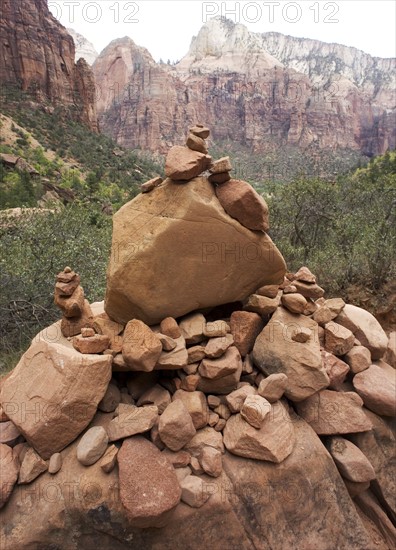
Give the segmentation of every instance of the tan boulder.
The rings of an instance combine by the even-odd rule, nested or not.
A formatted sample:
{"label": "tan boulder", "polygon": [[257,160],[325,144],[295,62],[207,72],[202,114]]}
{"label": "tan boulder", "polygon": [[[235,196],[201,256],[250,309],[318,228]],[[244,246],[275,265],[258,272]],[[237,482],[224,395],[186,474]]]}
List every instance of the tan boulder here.
{"label": "tan boulder", "polygon": [[384,418],[377,415],[369,410],[367,410],[366,415],[372,423],[372,430],[349,435],[348,438],[361,450],[371,463],[376,473],[376,481],[374,482],[377,494],[386,505],[393,515],[396,514],[396,504],[395,500],[396,488],[396,476],[394,475],[395,461],[396,438],[393,426],[389,422],[389,418]]}
{"label": "tan boulder", "polygon": [[222,435],[213,428],[208,426],[207,426],[197,431],[196,435],[191,439],[185,447],[184,450],[190,453],[194,457],[199,457],[203,449],[207,446],[212,447],[218,450],[222,453],[224,453],[224,447]]}
{"label": "tan boulder", "polygon": [[294,280],[292,285],[296,287],[298,293],[299,293],[308,299],[316,300],[320,298],[324,295],[324,289],[316,284],[308,283],[298,280]]}
{"label": "tan boulder", "polygon": [[254,387],[248,384],[239,388],[228,394],[225,398],[225,400],[231,412],[234,413],[240,412],[244,402],[248,395],[255,395],[256,391]]}
{"label": "tan boulder", "polygon": [[0,509],[6,504],[11,494],[18,477],[19,469],[19,464],[13,452],[12,448],[7,445],[0,443]]}
{"label": "tan boulder", "polygon": [[283,294],[281,298],[282,305],[292,313],[299,313],[303,314],[306,308],[307,304],[307,300],[301,294],[297,293],[290,294]]}
{"label": "tan boulder", "polygon": [[107,427],[108,438],[110,442],[129,437],[146,432],[152,428],[158,419],[158,408],[155,406],[136,407],[132,405],[124,405],[122,411],[118,416],[111,420]]}
{"label": "tan boulder", "polygon": [[203,333],[206,338],[210,338],[223,337],[227,335],[230,331],[229,325],[223,320],[218,320],[216,321],[206,322]]}
{"label": "tan boulder", "polygon": [[77,287],[69,297],[69,295],[65,296],[59,293],[59,289],[55,291],[54,300],[55,304],[63,311],[64,316],[69,318],[78,317],[82,315],[84,307],[84,292],[82,286],[77,286]]}
{"label": "tan boulder", "polygon": [[222,472],[222,454],[219,450],[208,446],[203,448],[200,454],[199,459],[200,464],[203,468],[204,472],[212,477],[219,477]]}
{"label": "tan boulder", "polygon": [[92,336],[85,337],[83,336],[77,336],[73,338],[73,347],[78,351],[83,354],[98,354],[103,352],[110,347],[110,339],[107,335],[95,334]]}
{"label": "tan boulder", "polygon": [[117,462],[117,456],[119,449],[114,445],[110,445],[107,449],[100,461],[100,466],[102,471],[106,473],[110,473],[114,468]]}
{"label": "tan boulder", "polygon": [[256,313],[247,311],[235,311],[231,314],[230,321],[231,334],[232,334],[234,340],[234,344],[243,358],[253,349],[254,342],[263,328],[264,323],[260,315]]}
{"label": "tan boulder", "polygon": [[[307,342],[312,336],[312,332],[310,328],[306,327],[295,327],[292,332],[291,339],[296,342],[303,343]],[[319,334],[319,329],[322,327],[318,327],[318,332]]]}
{"label": "tan boulder", "polygon": [[182,449],[186,443],[188,443],[196,433],[192,418],[182,400],[175,400],[167,406],[165,410],[159,419],[158,429],[160,438],[167,447],[173,451],[178,451]]}
{"label": "tan boulder", "polygon": [[271,403],[261,396],[256,394],[257,395],[248,395],[245,400],[241,408],[240,413],[242,418],[255,428],[260,429],[266,417],[271,411]]}
{"label": "tan boulder", "polygon": [[312,273],[308,267],[304,266],[303,266],[294,274],[293,275],[293,279],[295,280],[302,281],[302,282],[315,284],[316,282],[316,276]]}
{"label": "tan boulder", "polygon": [[275,298],[270,298],[257,294],[252,294],[243,302],[243,309],[248,312],[252,312],[262,316],[270,315],[277,309],[280,303],[280,297],[278,296]]}
{"label": "tan boulder", "polygon": [[194,475],[187,475],[180,483],[182,491],[181,500],[185,503],[191,507],[195,508],[199,508],[204,505],[206,501],[210,498],[211,494],[209,490],[205,489],[205,485],[204,481],[200,478]]}
{"label": "tan boulder", "polygon": [[152,405],[157,406],[158,410],[158,414],[162,414],[171,401],[171,397],[170,392],[159,384],[156,384],[150,388],[142,394],[139,398],[137,402],[137,406]]}
{"label": "tan boulder", "polygon": [[212,164],[209,170],[210,170],[211,174],[216,174],[228,172],[232,170],[232,166],[230,160],[231,159],[227,156],[216,160],[212,162]]}
{"label": "tan boulder", "polygon": [[[323,367],[318,336],[318,326],[316,322],[306,316],[293,314],[280,306],[276,311],[256,340],[253,350],[253,358],[255,365],[268,376],[272,374],[285,373],[288,378],[288,383],[285,396],[294,401],[300,401],[329,385],[329,379]],[[311,339],[304,343],[296,342],[292,338],[293,332],[301,327],[308,328],[312,333]]]}
{"label": "tan boulder", "polygon": [[[230,393],[236,389],[241,377],[242,371],[242,360],[240,364],[236,370],[230,374],[214,379],[201,376],[198,384],[197,389],[207,394],[210,393],[224,395]],[[218,361],[224,358],[226,354],[219,359],[209,361]],[[216,368],[214,368],[213,372],[216,373]],[[229,348],[226,353],[231,349]]]}
{"label": "tan boulder", "polygon": [[234,344],[234,339],[232,334],[226,334],[225,336],[213,338],[210,339],[204,349],[204,356],[209,357],[207,358],[213,359],[221,357],[227,350],[230,346]]}
{"label": "tan boulder", "polygon": [[349,366],[352,373],[356,374],[365,370],[372,364],[370,351],[364,346],[359,345],[351,348],[351,350],[345,355],[344,360]]}
{"label": "tan boulder", "polygon": [[345,434],[359,432],[363,432],[371,429],[372,425],[370,421],[362,409],[363,403],[362,399],[354,392],[340,392],[328,390],[323,390],[309,397],[305,400],[297,403],[297,413],[310,424],[317,434],[322,435]]}
{"label": "tan boulder", "polygon": [[227,182],[231,180],[231,176],[229,172],[224,172],[220,173],[210,174],[208,177],[208,181],[213,184],[222,184]]}
{"label": "tan boulder", "polygon": [[343,477],[353,482],[368,482],[375,479],[376,475],[373,467],[367,458],[359,448],[351,442],[341,437],[331,437],[328,447],[330,453],[340,472]]}
{"label": "tan boulder", "polygon": [[210,129],[201,124],[196,124],[196,125],[189,128],[189,131],[193,134],[203,139],[207,139],[209,137],[210,133]]}
{"label": "tan boulder", "polygon": [[168,318],[163,319],[160,324],[160,329],[161,333],[174,339],[175,339],[179,338],[182,334],[179,326],[175,319],[171,317],[166,317]]}
{"label": "tan boulder", "polygon": [[[7,407],[7,414],[30,444],[44,459],[48,458],[55,452],[59,452],[79,435],[89,423],[95,414],[98,404],[104,396],[111,377],[111,356],[83,355],[76,351],[66,339],[60,338],[59,343],[45,341],[41,332],[2,386],[0,396],[0,402],[13,404]],[[51,327],[46,330],[47,337],[51,338]]]}
{"label": "tan boulder", "polygon": [[392,416],[396,416],[396,371],[389,365],[389,369],[373,364],[367,369],[355,375],[352,382],[356,392],[360,395],[366,407],[379,415]]}
{"label": "tan boulder", "polygon": [[[268,236],[258,232],[254,234],[224,212],[215,195],[213,187],[205,177],[191,180],[188,186],[183,186],[168,180],[149,194],[141,194],[121,208],[113,217],[114,224],[112,250],[107,274],[106,311],[112,319],[124,323],[133,318],[140,319],[149,325],[158,323],[168,316],[177,318],[194,310],[243,300],[260,285],[281,283],[285,269],[284,260]],[[153,288],[155,288],[155,300],[153,300]]]}
{"label": "tan boulder", "polygon": [[350,369],[348,365],[343,361],[334,355],[324,350],[321,351],[322,355],[323,364],[330,381],[329,388],[341,391],[342,382],[343,383]]}
{"label": "tan boulder", "polygon": [[101,426],[94,426],[87,430],[80,440],[77,446],[77,458],[81,464],[88,466],[92,465],[100,459],[106,451],[108,443],[108,436],[106,430]]}
{"label": "tan boulder", "polygon": [[184,468],[188,466],[190,462],[191,456],[188,452],[184,451],[180,451],[174,452],[169,449],[165,448],[162,452],[163,456],[165,456],[175,468]]}
{"label": "tan boulder", "polygon": [[187,349],[188,357],[188,365],[199,362],[206,356],[205,351],[205,346],[201,345],[196,345],[191,347]]}
{"label": "tan boulder", "polygon": [[62,335],[67,338],[75,336],[81,333],[83,327],[91,326],[93,319],[93,313],[88,300],[85,299],[84,302],[82,313],[80,316],[70,318],[63,316],[60,324]]}
{"label": "tan boulder", "polygon": [[162,345],[160,340],[156,334],[143,322],[137,319],[133,319],[127,323],[124,333],[122,352],[123,357],[128,367],[132,370],[149,372],[153,370],[162,352]]}
{"label": "tan boulder", "polygon": [[196,177],[208,168],[210,164],[208,157],[204,153],[192,150],[187,147],[181,146],[173,146],[170,150],[166,158],[165,167],[165,175],[169,178],[175,181],[184,181],[192,179]]}
{"label": "tan boulder", "polygon": [[224,429],[224,444],[228,451],[236,455],[259,460],[266,460],[272,462],[279,463],[289,456],[292,451],[295,444],[295,436],[293,423],[286,408],[280,401],[272,405],[272,413],[265,418],[259,429],[252,427],[249,423],[244,420],[240,414],[234,415],[228,420]]}
{"label": "tan boulder", "polygon": [[[4,421],[0,423],[0,444],[6,444],[10,446],[14,446],[21,434],[20,432],[13,422],[9,420]],[[6,409],[13,408],[13,403],[5,404]]]}
{"label": "tan boulder", "polygon": [[333,313],[338,315],[343,309],[345,307],[345,303],[343,299],[341,298],[332,298],[325,300],[325,301],[324,305]]}
{"label": "tan boulder", "polygon": [[194,134],[191,133],[187,136],[186,145],[191,150],[200,152],[207,155],[208,151],[207,146],[205,140]]}
{"label": "tan boulder", "polygon": [[279,285],[264,285],[255,291],[255,295],[256,294],[267,297],[272,299],[277,297],[279,292]]}
{"label": "tan boulder", "polygon": [[175,348],[169,351],[163,350],[160,354],[155,366],[155,369],[160,370],[172,370],[184,368],[188,363],[188,354],[184,337],[180,336],[174,340],[176,344]]}
{"label": "tan boulder", "polygon": [[143,193],[147,193],[151,191],[163,182],[163,179],[160,177],[155,177],[146,182],[141,185],[141,192]]}
{"label": "tan boulder", "polygon": [[177,345],[177,344],[176,340],[166,335],[160,334],[162,333],[157,333],[157,335],[161,342],[163,351],[171,351],[175,349]]}
{"label": "tan boulder", "polygon": [[177,400],[181,400],[185,406],[189,414],[191,415],[194,426],[197,430],[207,425],[209,412],[206,398],[203,392],[199,391],[184,391],[183,389],[179,389],[174,393],[173,397],[173,401]]}
{"label": "tan boulder", "polygon": [[276,374],[272,374],[260,381],[258,388],[257,393],[271,403],[278,401],[282,397],[285,392],[288,385],[288,378],[286,374],[282,373],[278,373]]}
{"label": "tan boulder", "polygon": [[198,371],[202,377],[214,380],[233,374],[243,367],[240,354],[238,350],[235,346],[230,346],[222,356],[216,359],[211,359],[207,358],[201,361]]}
{"label": "tan boulder", "polygon": [[53,475],[57,473],[61,469],[62,465],[62,455],[59,453],[55,453],[50,457],[48,465],[48,473],[49,473]]}
{"label": "tan boulder", "polygon": [[183,318],[180,322],[180,330],[183,337],[184,337],[187,345],[196,344],[204,340],[204,332],[206,325],[206,320],[203,314],[199,313],[193,313]]}
{"label": "tan boulder", "polygon": [[350,304],[346,304],[342,311],[334,321],[350,330],[359,341],[361,345],[369,349],[373,360],[380,359],[386,351],[388,344],[388,338],[386,334],[379,323],[372,314],[365,310],[356,306]]}
{"label": "tan boulder", "polygon": [[218,418],[223,418],[226,420],[231,416],[231,412],[229,408],[226,404],[222,403],[219,406],[214,409],[214,413],[215,413],[220,417]]}
{"label": "tan boulder", "polygon": [[169,463],[156,446],[141,436],[125,439],[117,456],[119,471],[119,493],[121,501],[132,525],[142,528],[164,526],[170,519],[174,509],[180,501],[181,491],[173,466]]}
{"label": "tan boulder", "polygon": [[338,356],[344,355],[351,350],[354,344],[355,338],[353,334],[350,330],[339,324],[335,322],[329,322],[324,327],[325,343],[325,347],[326,351]]}
{"label": "tan boulder", "polygon": [[98,409],[103,412],[111,412],[115,410],[119,404],[121,399],[121,394],[119,388],[114,384],[110,383],[103,398],[98,405]]}
{"label": "tan boulder", "polygon": [[221,205],[230,216],[236,219],[245,227],[254,231],[268,231],[269,227],[268,210],[268,206],[264,200],[255,190],[250,184],[241,180],[232,179],[227,182],[216,187],[216,195]]}
{"label": "tan boulder", "polygon": [[23,458],[19,472],[18,480],[18,484],[27,484],[31,482],[48,469],[48,465],[39,455],[34,449],[30,447],[27,450]]}

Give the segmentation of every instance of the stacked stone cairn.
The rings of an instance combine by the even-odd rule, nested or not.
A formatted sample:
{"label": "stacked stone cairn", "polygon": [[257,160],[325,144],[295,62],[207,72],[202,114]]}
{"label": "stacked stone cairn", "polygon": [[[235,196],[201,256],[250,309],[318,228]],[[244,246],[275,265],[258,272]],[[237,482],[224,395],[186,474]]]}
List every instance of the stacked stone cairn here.
{"label": "stacked stone cairn", "polygon": [[[30,484],[41,475],[60,476],[64,456],[88,469],[97,463],[104,474],[117,476],[120,501],[130,524],[139,527],[165,526],[181,501],[192,508],[203,507],[215,496],[208,488],[208,479],[222,476],[225,453],[278,465],[306,443],[298,439],[295,424],[303,419],[323,442],[352,498],[360,498],[372,484],[379,488],[378,463],[372,461],[365,435],[372,434],[374,417],[394,417],[396,405],[395,369],[396,365],[395,332],[389,338],[372,314],[339,298],[328,298],[307,266],[287,274],[282,263],[268,275],[235,294],[235,300],[222,301],[220,286],[218,302],[191,309],[187,293],[181,297],[186,309],[180,316],[176,296],[168,296],[168,316],[160,307],[160,298],[154,289],[167,272],[153,274],[154,283],[150,283],[150,269],[145,272],[155,309],[145,309],[147,304],[134,302],[135,313],[130,314],[128,288],[124,299],[115,300],[112,286],[122,287],[125,281],[108,278],[106,302],[89,305],[80,284],[80,276],[67,267],[56,276],[55,301],[63,313],[63,319],[37,336],[14,370],[1,381],[0,414],[1,507],[12,497],[14,484]],[[166,180],[155,179],[142,185],[142,194],[133,201],[148,201],[148,211],[163,187],[184,191],[190,185],[201,185],[211,202],[231,227],[261,239],[269,226],[267,205],[248,183],[230,179],[231,164],[228,157],[213,162],[206,152],[209,130],[200,124],[190,128],[185,147],[172,147],[166,161]],[[23,402],[47,411],[36,419],[20,414]],[[139,281],[131,291],[139,296]],[[190,281],[193,303],[195,280]],[[131,262],[128,254],[117,262]],[[206,284],[216,284],[214,275]]]}

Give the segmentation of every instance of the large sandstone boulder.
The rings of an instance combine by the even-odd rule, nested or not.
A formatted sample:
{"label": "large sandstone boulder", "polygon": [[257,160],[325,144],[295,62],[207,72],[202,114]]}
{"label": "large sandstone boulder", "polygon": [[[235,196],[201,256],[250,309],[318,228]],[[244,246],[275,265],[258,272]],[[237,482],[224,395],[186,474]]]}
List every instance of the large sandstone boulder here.
{"label": "large sandstone boulder", "polygon": [[253,427],[239,414],[231,416],[226,425],[224,432],[224,443],[226,447],[231,453],[248,458],[263,460],[279,463],[283,461],[292,452],[295,442],[294,426],[285,406],[281,402],[277,402],[273,406],[270,414],[268,414],[262,423],[260,428]]}
{"label": "large sandstone boulder", "polygon": [[[36,337],[35,341],[23,356],[18,364],[2,385],[0,395],[0,401],[8,416],[31,445],[44,459],[48,459],[52,454],[61,450],[74,440],[87,426],[95,414],[98,404],[104,396],[111,377],[111,356],[83,355],[75,350],[69,342],[58,335],[58,342],[50,342]],[[47,338],[52,332],[56,334],[56,326],[54,325],[48,329]]]}
{"label": "large sandstone boulder", "polygon": [[343,309],[335,320],[339,324],[349,329],[359,341],[361,345],[369,349],[371,353],[372,359],[379,359],[385,354],[388,344],[388,338],[386,334],[379,323],[372,314],[365,310],[356,306],[347,303]]}
{"label": "large sandstone boulder", "polygon": [[111,257],[107,274],[106,311],[112,319],[124,323],[135,317],[150,325],[156,324],[168,316],[178,317],[197,309],[243,300],[261,285],[282,283],[285,270],[285,263],[277,248],[265,233],[251,231],[229,216],[220,205],[213,187],[205,177],[197,177],[184,186],[169,179],[150,193],[140,195],[125,205],[115,214]]}
{"label": "large sandstone boulder", "polygon": [[169,521],[169,517],[174,509],[179,503],[181,495],[181,490],[173,467],[154,444],[139,435],[124,441],[117,456],[119,467],[120,499],[127,512],[131,525],[140,527],[163,526]]}
{"label": "large sandstone boulder", "polygon": [[[282,373],[287,375],[288,381],[285,393],[286,397],[296,402],[303,400],[329,385],[330,381],[323,366],[318,335],[318,326],[316,322],[305,316],[292,313],[280,306],[273,315],[270,321],[264,328],[256,340],[253,350],[253,358],[256,365],[267,375]],[[295,331],[300,331],[304,329],[309,329],[311,335],[306,342],[295,341],[292,337]]]}
{"label": "large sandstone boulder", "polygon": [[367,369],[355,375],[353,379],[353,385],[356,391],[363,400],[365,406],[377,414],[391,417],[396,415],[396,371],[391,367],[387,365],[388,368],[382,368],[378,365],[374,364]]}

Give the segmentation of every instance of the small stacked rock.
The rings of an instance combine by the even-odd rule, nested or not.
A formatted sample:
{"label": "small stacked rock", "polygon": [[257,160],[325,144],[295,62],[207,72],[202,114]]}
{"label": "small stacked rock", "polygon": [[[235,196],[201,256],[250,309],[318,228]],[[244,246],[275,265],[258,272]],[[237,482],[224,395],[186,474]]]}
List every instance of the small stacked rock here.
{"label": "small stacked rock", "polygon": [[212,162],[212,158],[209,154],[205,140],[210,135],[210,130],[202,125],[198,124],[190,129],[186,142],[186,146],[175,146],[171,148],[166,158],[165,171],[166,176],[175,181],[187,181],[196,177],[210,167]]}
{"label": "small stacked rock", "polygon": [[66,337],[71,337],[80,333],[83,326],[88,326],[92,317],[92,311],[88,302],[84,296],[84,291],[80,284],[80,276],[69,267],[65,267],[65,269],[56,276],[54,299],[55,304],[63,311],[63,317],[61,323],[61,328],[62,334]]}
{"label": "small stacked rock", "polygon": [[208,178],[211,183],[216,184],[221,184],[226,182],[231,179],[230,172],[232,170],[232,166],[229,157],[223,157],[213,162],[209,170],[211,175]]}
{"label": "small stacked rock", "polygon": [[146,193],[150,192],[158,186],[164,181],[161,177],[155,177],[146,182],[141,185],[141,191],[142,193]]}

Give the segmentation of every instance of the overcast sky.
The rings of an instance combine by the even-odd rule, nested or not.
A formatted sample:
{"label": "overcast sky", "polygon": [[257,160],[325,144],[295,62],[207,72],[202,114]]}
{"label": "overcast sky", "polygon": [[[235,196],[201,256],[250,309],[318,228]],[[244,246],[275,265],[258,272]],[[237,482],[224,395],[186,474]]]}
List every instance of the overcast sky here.
{"label": "overcast sky", "polygon": [[285,0],[270,1],[206,2],[199,0],[170,1],[144,0],[133,2],[126,0],[82,0],[76,1],[48,0],[49,9],[64,26],[73,28],[91,41],[99,52],[113,39],[129,35],[139,46],[145,46],[156,60],[180,60],[188,51],[192,36],[196,35],[205,21],[216,15],[224,15],[236,22],[242,23],[255,32],[275,31],[294,36],[318,39],[328,42],[335,42],[356,47],[374,56],[396,57],[396,42],[395,27],[396,13],[394,0],[346,0],[328,1],[300,0],[296,2]]}

